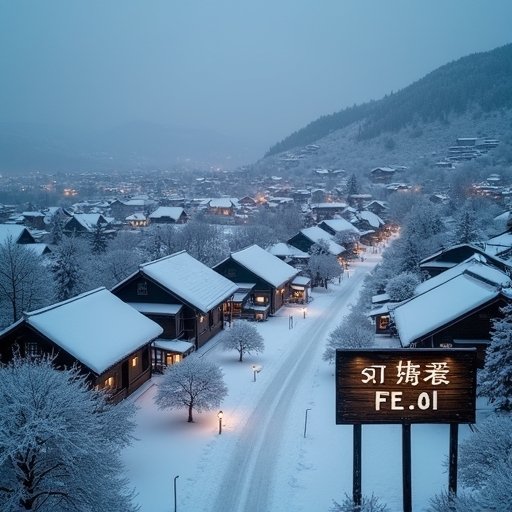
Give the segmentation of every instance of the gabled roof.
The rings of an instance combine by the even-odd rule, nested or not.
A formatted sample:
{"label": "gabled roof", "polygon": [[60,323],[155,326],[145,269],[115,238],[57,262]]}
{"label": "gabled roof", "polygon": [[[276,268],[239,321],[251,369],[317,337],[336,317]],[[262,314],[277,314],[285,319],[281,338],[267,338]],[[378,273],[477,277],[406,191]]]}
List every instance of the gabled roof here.
{"label": "gabled roof", "polygon": [[174,220],[178,220],[183,213],[184,213],[184,209],[181,207],[168,207],[160,206],[153,212],[149,216],[150,219],[155,219],[159,218],[168,217]]}
{"label": "gabled roof", "polygon": [[466,271],[442,284],[408,300],[394,309],[392,313],[399,337],[403,346],[407,346],[414,341],[435,332],[474,310],[499,297],[501,293],[501,287],[493,285]]}
{"label": "gabled roof", "polygon": [[507,287],[511,285],[511,278],[503,271],[486,263],[485,257],[479,254],[475,254],[465,261],[452,267],[437,275],[419,284],[414,291],[414,295],[419,295],[428,291],[465,272],[469,272],[494,285],[499,286]]}
{"label": "gabled roof", "polygon": [[29,230],[24,226],[12,224],[0,224],[0,244],[5,243],[10,237],[16,244],[26,231],[30,236],[33,240],[33,238],[30,234]]}
{"label": "gabled roof", "polygon": [[355,226],[345,219],[341,218],[337,219],[331,219],[322,221],[320,224],[325,224],[334,231],[338,233],[338,232],[349,231],[354,233],[359,234],[360,232]]}
{"label": "gabled roof", "polygon": [[160,335],[163,331],[159,325],[146,317],[102,287],[88,292],[66,301],[32,312],[24,314],[24,321],[74,357],[97,374],[101,374],[110,367]]}
{"label": "gabled roof", "polygon": [[345,251],[345,248],[335,242],[330,234],[326,231],[317,226],[312,226],[312,227],[301,229],[300,232],[307,238],[311,241],[316,244],[322,240],[326,242],[328,246],[330,253],[336,256],[340,254]]}
{"label": "gabled roof", "polygon": [[[160,285],[201,312],[206,313],[226,300],[238,289],[237,285],[231,281],[189,255],[186,251],[182,251],[139,266],[139,272]],[[124,281],[130,280],[133,275]],[[115,288],[120,287],[121,282]]]}
{"label": "gabled roof", "polygon": [[512,232],[507,231],[486,241],[484,250],[486,254],[493,256],[498,256],[503,253],[512,249]]}
{"label": "gabled roof", "polygon": [[274,244],[267,248],[267,251],[276,256],[307,259],[311,257],[309,254],[291,245],[281,242]]}
{"label": "gabled roof", "polygon": [[82,214],[77,213],[73,215],[72,219],[73,218],[88,231],[94,231],[97,227],[99,223],[104,225],[108,224],[108,220],[101,214],[96,213]]}
{"label": "gabled roof", "polygon": [[239,251],[232,253],[230,257],[235,261],[274,287],[278,287],[290,280],[299,273],[299,271],[257,245],[253,245]]}
{"label": "gabled roof", "polygon": [[372,212],[370,211],[365,210],[358,212],[358,217],[368,222],[372,228],[378,228],[384,225],[385,225],[385,223],[379,216]]}

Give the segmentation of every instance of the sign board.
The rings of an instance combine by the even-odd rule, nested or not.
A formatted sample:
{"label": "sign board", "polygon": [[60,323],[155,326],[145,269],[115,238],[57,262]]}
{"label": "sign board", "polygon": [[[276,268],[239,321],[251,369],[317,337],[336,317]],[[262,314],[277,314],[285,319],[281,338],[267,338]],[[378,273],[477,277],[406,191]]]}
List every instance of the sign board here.
{"label": "sign board", "polygon": [[430,423],[475,423],[476,386],[476,349],[347,349],[336,351],[336,424]]}

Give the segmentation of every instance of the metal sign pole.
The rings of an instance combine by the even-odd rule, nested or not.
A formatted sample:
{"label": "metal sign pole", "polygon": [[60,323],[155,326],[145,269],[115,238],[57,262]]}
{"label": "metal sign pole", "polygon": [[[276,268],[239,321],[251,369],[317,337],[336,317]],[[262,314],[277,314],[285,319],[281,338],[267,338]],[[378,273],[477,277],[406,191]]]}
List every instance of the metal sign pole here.
{"label": "metal sign pole", "polygon": [[362,496],[361,477],[362,473],[361,462],[362,458],[361,454],[362,448],[362,424],[354,424],[353,427],[353,502],[355,506],[359,507],[361,506]]}
{"label": "metal sign pole", "polygon": [[451,423],[450,426],[449,456],[449,494],[455,496],[457,493],[457,470],[458,448],[458,429],[459,425],[456,423]]}
{"label": "metal sign pole", "polygon": [[403,485],[403,512],[412,512],[411,471],[411,425],[406,423],[402,424],[402,463]]}

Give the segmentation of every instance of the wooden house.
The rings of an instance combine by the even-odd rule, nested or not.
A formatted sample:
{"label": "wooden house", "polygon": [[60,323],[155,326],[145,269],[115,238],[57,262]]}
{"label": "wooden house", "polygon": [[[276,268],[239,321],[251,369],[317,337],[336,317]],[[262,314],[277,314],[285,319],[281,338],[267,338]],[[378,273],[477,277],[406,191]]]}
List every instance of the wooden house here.
{"label": "wooden house", "polygon": [[496,268],[492,268],[477,260],[470,260],[457,268],[435,277],[420,284],[411,298],[403,302],[389,312],[403,347],[461,348],[466,347],[477,347],[479,365],[483,366],[485,350],[491,339],[491,320],[500,315],[500,308],[510,300],[510,277]]}
{"label": "wooden house", "polygon": [[340,256],[345,252],[345,248],[334,241],[332,235],[318,226],[314,226],[302,229],[295,235],[289,239],[287,243],[305,252],[309,253],[313,245],[317,245],[320,243],[325,243],[328,249],[329,253],[335,256]]}
{"label": "wooden house", "polygon": [[[232,282],[192,257],[185,250],[142,265],[137,271],[112,288],[112,292],[121,299],[137,309],[159,324],[163,328],[162,340],[183,340],[193,344],[196,349],[202,346],[216,334],[223,329],[225,304],[237,290],[237,286]],[[169,355],[173,355],[169,348]]]}
{"label": "wooden house", "polygon": [[67,234],[78,235],[83,235],[92,234],[100,226],[104,228],[108,227],[111,222],[101,214],[93,213],[89,214],[75,214],[64,224],[63,232]]}
{"label": "wooden house", "polygon": [[319,222],[325,219],[333,219],[336,215],[341,213],[348,205],[343,202],[323,202],[311,204],[311,210],[317,221]]}
{"label": "wooden house", "polygon": [[35,238],[32,235],[28,229],[24,226],[12,224],[0,224],[0,244],[6,243],[10,238],[14,243],[21,244],[32,244],[36,242]]}
{"label": "wooden house", "polygon": [[149,219],[152,224],[182,224],[186,223],[188,219],[188,215],[182,207],[168,207],[160,206],[153,212],[149,215]]}
{"label": "wooden house", "polygon": [[69,367],[76,364],[92,386],[108,390],[113,401],[119,401],[127,396],[151,377],[150,350],[150,343],[162,333],[161,327],[126,304],[104,288],[98,288],[73,298],[33,312],[25,313],[23,318],[0,333],[0,360],[5,363],[12,359],[14,352],[18,352],[23,357],[50,354],[55,357],[54,363],[57,367]]}
{"label": "wooden house", "polygon": [[374,183],[384,183],[388,184],[392,182],[393,177],[396,173],[396,169],[388,167],[376,167],[370,171],[370,180]]}
{"label": "wooden house", "polygon": [[218,198],[216,199],[210,199],[207,204],[207,214],[224,217],[230,217],[234,216],[237,206],[233,200],[229,198]]}
{"label": "wooden house", "polygon": [[212,268],[218,273],[236,283],[250,283],[254,285],[251,290],[250,307],[258,307],[261,309],[253,309],[256,319],[264,318],[268,314],[275,314],[291,295],[291,282],[299,271],[257,245],[253,245],[240,251],[233,253],[226,259]]}
{"label": "wooden house", "polygon": [[420,269],[425,272],[430,276],[433,277],[465,261],[469,258],[476,254],[480,255],[492,265],[505,272],[512,272],[512,266],[499,258],[487,253],[482,248],[469,244],[465,243],[451,246],[441,250],[422,260],[419,265]]}

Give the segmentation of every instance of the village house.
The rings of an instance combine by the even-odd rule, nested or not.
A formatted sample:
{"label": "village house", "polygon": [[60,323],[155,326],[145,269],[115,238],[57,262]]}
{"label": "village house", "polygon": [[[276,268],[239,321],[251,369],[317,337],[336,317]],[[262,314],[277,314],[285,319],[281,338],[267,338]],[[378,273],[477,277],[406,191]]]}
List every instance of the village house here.
{"label": "village house", "polygon": [[147,214],[152,211],[157,207],[157,202],[146,197],[138,197],[140,198],[135,198],[123,200],[117,199],[110,203],[110,212],[113,217],[118,220],[122,220],[132,214],[141,212]]}
{"label": "village house", "polygon": [[324,202],[320,203],[311,204],[311,210],[317,222],[320,222],[325,219],[333,219],[337,215],[341,213],[347,206],[347,204],[343,202]]}
{"label": "village house", "polygon": [[115,230],[108,230],[110,224],[110,220],[105,217],[101,214],[94,213],[86,214],[80,214],[76,213],[66,223],[63,228],[63,233],[70,235],[85,235],[94,233],[99,227],[103,228],[107,235],[107,230],[110,235]]}
{"label": "village house", "polygon": [[[177,362],[191,349],[198,349],[223,329],[224,317],[225,303],[229,301],[237,289],[236,285],[191,256],[184,250],[154,261],[140,265],[137,271],[112,288],[112,292],[118,297],[159,324],[163,330],[162,336],[155,342],[154,363],[156,367]],[[183,340],[189,345],[183,345]]]}
{"label": "village house", "polygon": [[318,226],[314,226],[302,229],[295,235],[289,239],[287,243],[299,249],[304,252],[310,252],[313,245],[325,244],[329,253],[335,256],[339,257],[345,252],[345,248],[334,241],[332,235]]}
{"label": "village house", "polygon": [[310,254],[303,251],[291,245],[281,242],[274,244],[267,248],[267,251],[280,259],[290,265],[296,268],[303,269],[306,267],[310,257]]}
{"label": "village house", "polygon": [[248,316],[256,320],[264,320],[269,314],[274,315],[288,299],[292,293],[291,283],[299,271],[257,245],[253,245],[240,251],[234,252],[226,259],[213,267],[215,271],[236,283],[245,283],[245,290],[248,284],[254,285],[250,289],[250,300],[245,309]]}
{"label": "village house", "polygon": [[98,288],[70,299],[36,311],[25,313],[21,319],[0,333],[0,359],[4,364],[11,360],[14,353],[18,353],[23,357],[38,356],[46,354],[54,357],[54,365],[58,368],[70,367],[76,364],[92,387],[108,390],[114,402],[122,400],[149,379],[151,375],[150,352],[150,343],[162,333],[161,327],[126,304],[104,288]]}
{"label": "village house", "polygon": [[206,206],[207,208],[207,213],[210,215],[225,217],[233,217],[237,208],[238,208],[238,204],[235,200],[228,198],[209,199]]}
{"label": "village house", "polygon": [[485,350],[491,340],[491,325],[492,319],[500,316],[500,308],[512,299],[511,281],[509,276],[498,268],[488,265],[480,255],[474,255],[467,260],[424,282],[416,287],[413,297],[397,305],[390,308],[390,316],[403,347],[442,348],[455,348],[476,347],[479,365],[483,366]]}
{"label": "village house", "polygon": [[20,225],[10,224],[0,224],[0,244],[5,244],[10,238],[14,243],[21,244],[34,244],[36,241],[30,232],[26,227]]}
{"label": "village house", "polygon": [[152,224],[182,224],[186,223],[188,219],[188,215],[182,207],[170,207],[160,206],[154,211],[149,215],[149,219]]}
{"label": "village house", "polygon": [[388,184],[392,182],[393,177],[396,173],[396,169],[389,167],[376,167],[371,170],[369,174],[370,174],[370,180],[374,183],[383,183]]}
{"label": "village house", "polygon": [[125,220],[128,225],[133,228],[147,227],[149,224],[149,220],[147,216],[143,213],[139,212],[128,216]]}

